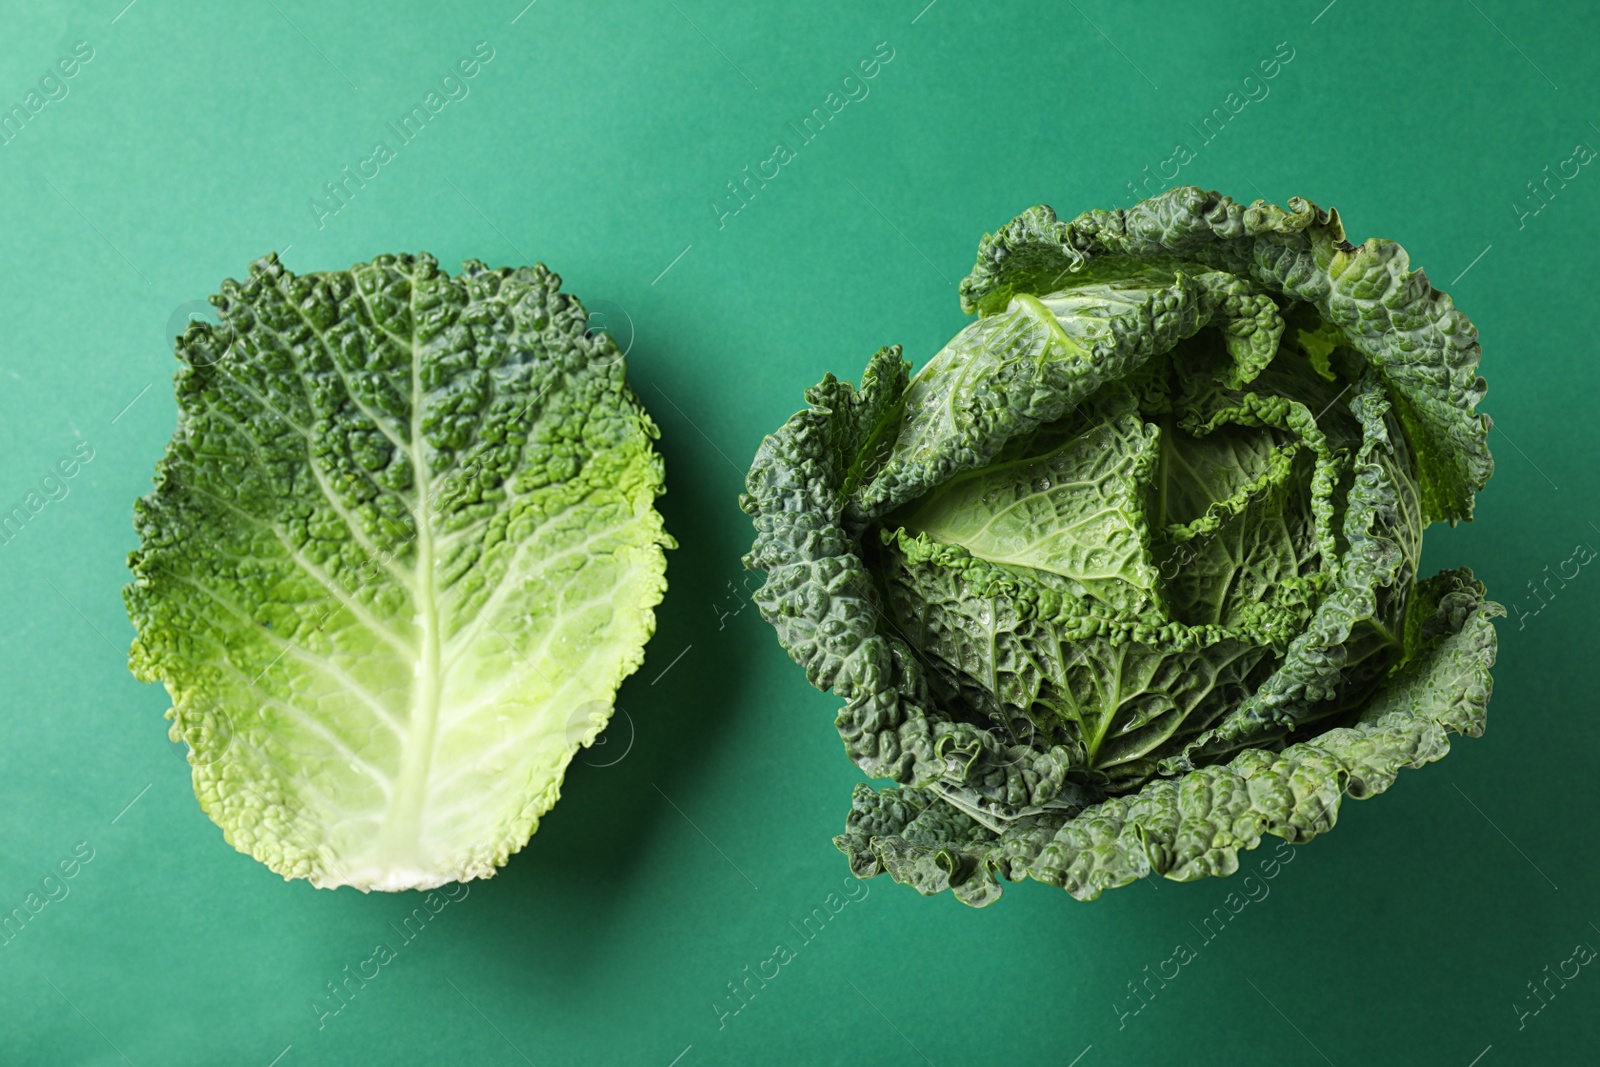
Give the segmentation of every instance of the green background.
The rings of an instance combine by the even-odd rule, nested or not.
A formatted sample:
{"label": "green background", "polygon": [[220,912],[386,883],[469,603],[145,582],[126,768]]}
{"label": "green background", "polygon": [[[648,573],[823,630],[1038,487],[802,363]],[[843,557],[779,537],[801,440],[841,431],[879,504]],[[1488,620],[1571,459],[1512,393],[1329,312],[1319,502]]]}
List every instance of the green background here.
{"label": "green background", "polygon": [[[0,151],[0,512],[26,501],[47,469],[85,442],[94,457],[0,552],[7,732],[0,756],[0,913],[19,906],[77,845],[94,856],[0,952],[0,1062],[7,1064],[480,1064],[1013,1063],[1535,1064],[1592,1062],[1600,977],[1585,970],[1534,1016],[1526,985],[1599,936],[1593,665],[1600,579],[1585,572],[1539,604],[1529,590],[1584,543],[1600,546],[1593,325],[1600,175],[1592,164],[1536,201],[1526,186],[1600,138],[1599,15],[1553,2],[1150,4],[925,1],[761,5],[703,0],[457,4],[6,3],[0,3],[0,110],[18,103],[78,40],[95,55]],[[739,561],[751,533],[735,502],[752,451],[827,370],[852,378],[879,344],[900,342],[919,365],[963,324],[955,292],[982,234],[1039,201],[1063,213],[1125,205],[1182,141],[1196,151],[1176,180],[1279,202],[1298,194],[1340,210],[1352,239],[1396,238],[1480,327],[1498,469],[1472,524],[1429,534],[1426,570],[1468,563],[1507,606],[1489,732],[1372,800],[1344,806],[1339,831],[1292,852],[1269,889],[1207,943],[1195,929],[1239,882],[1138,883],[1088,905],[1028,883],[981,912],[880,880],[855,884],[833,845],[857,778],[830,723],[837,699],[811,690],[752,607]],[[288,884],[228,845],[194,802],[180,748],[165,738],[165,694],[128,676],[122,597],[132,511],[173,424],[171,336],[193,302],[270,249],[295,271],[341,268],[384,251],[429,250],[444,264],[548,262],[630,348],[630,379],[664,431],[667,524],[679,539],[657,634],[604,743],[573,765],[561,803],[499,877],[472,886],[320,1029],[311,999],[393,933],[416,899]],[[321,223],[311,202],[482,40],[494,57],[416,140]],[[714,204],[882,41],[893,60],[740,211],[719,220]],[[858,894],[737,1014],[718,1019],[728,986],[847,884]],[[1283,42],[1294,57],[1207,145],[1191,129]],[[1183,941],[1199,955],[1135,1015],[1127,988]]]}

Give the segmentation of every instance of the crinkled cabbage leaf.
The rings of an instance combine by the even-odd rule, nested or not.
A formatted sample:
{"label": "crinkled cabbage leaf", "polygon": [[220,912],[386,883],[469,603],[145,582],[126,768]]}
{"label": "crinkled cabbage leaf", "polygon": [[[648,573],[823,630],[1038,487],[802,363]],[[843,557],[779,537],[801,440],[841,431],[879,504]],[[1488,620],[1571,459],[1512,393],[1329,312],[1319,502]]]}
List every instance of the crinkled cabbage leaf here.
{"label": "crinkled cabbage leaf", "polygon": [[526,842],[557,797],[568,760],[606,726],[619,682],[639,666],[665,586],[663,549],[673,546],[654,504],[664,485],[655,427],[625,383],[623,355],[544,266],[492,270],[473,260],[453,279],[427,255],[382,256],[344,271],[295,276],[270,255],[214,298],[221,324],[192,323],[177,345],[178,428],[156,470],[154,491],[135,505],[139,544],[125,596],[137,633],[129,664],[139,679],[166,683],[172,740],[187,742],[197,798],[230,842],[282,875],[326,887],[396,890],[489,876]]}

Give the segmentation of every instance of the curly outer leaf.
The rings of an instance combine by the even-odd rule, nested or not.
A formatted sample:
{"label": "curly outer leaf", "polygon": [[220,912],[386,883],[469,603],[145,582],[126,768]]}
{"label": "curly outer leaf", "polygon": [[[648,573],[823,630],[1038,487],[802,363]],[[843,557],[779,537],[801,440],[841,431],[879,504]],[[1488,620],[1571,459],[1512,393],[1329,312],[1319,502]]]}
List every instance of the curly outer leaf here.
{"label": "curly outer leaf", "polygon": [[1314,714],[1319,703],[1336,699],[1349,668],[1370,651],[1360,639],[1364,631],[1370,636],[1374,619],[1390,630],[1399,624],[1397,608],[1406,602],[1390,595],[1395,588],[1410,590],[1421,545],[1422,525],[1415,496],[1409,447],[1399,429],[1389,419],[1390,405],[1379,383],[1371,382],[1359,388],[1351,409],[1365,430],[1345,513],[1344,535],[1349,547],[1340,565],[1340,583],[1320,604],[1306,628],[1291,641],[1284,664],[1225,720],[1191,745],[1175,765],[1189,770],[1203,755],[1280,735]]}
{"label": "curly outer leaf", "polygon": [[1062,222],[1049,207],[1034,207],[981,242],[977,264],[960,286],[963,308],[991,313],[1004,307],[1014,294],[1037,286],[1058,287],[1062,277],[1118,269],[1126,258],[1177,257],[1250,278],[1264,287],[1314,306],[1381,374],[1396,394],[1407,433],[1423,444],[1417,449],[1423,508],[1428,521],[1470,519],[1474,498],[1494,470],[1487,446],[1489,419],[1474,412],[1486,389],[1476,372],[1481,356],[1476,329],[1445,294],[1431,287],[1423,270],[1412,271],[1406,251],[1396,242],[1372,238],[1358,246],[1348,243],[1337,213],[1293,197],[1287,210],[1258,201],[1250,207],[1193,186],[1182,185],[1127,209],[1089,211]]}
{"label": "curly outer leaf", "polygon": [[1008,745],[994,731],[935,715],[921,656],[890,627],[878,591],[847,528],[842,488],[860,470],[880,428],[891,421],[907,382],[907,367],[895,346],[878,351],[869,365],[859,390],[830,376],[806,394],[812,405],[763,441],[748,476],[741,506],[754,520],[758,538],[743,563],[767,571],[767,579],[754,598],[764,617],[777,629],[780,642],[816,688],[833,691],[846,700],[836,722],[851,758],[868,773],[909,784],[948,779],[972,784],[984,794],[1022,803],[1043,802],[1060,793],[1070,759],[1059,747],[1037,752]]}
{"label": "curly outer leaf", "polygon": [[871,518],[912,499],[958,472],[973,469],[993,459],[1008,440],[1071,413],[1099,387],[1135,374],[1154,356],[1209,325],[1218,328],[1235,363],[1229,375],[1234,382],[1249,381],[1269,362],[1285,327],[1273,299],[1241,278],[1201,268],[1148,267],[1098,283],[1075,279],[1071,291],[1053,294],[1014,293],[1009,305],[964,328],[909,384],[901,403],[905,414],[894,447],[850,511],[853,518]]}
{"label": "curly outer leaf", "polygon": [[964,902],[981,906],[1000,896],[999,879],[1031,878],[1060,886],[1080,901],[1154,873],[1179,882],[1236,871],[1239,851],[1254,849],[1268,833],[1291,842],[1306,841],[1334,826],[1344,793],[1359,800],[1384,792],[1404,767],[1419,767],[1448,753],[1450,732],[1475,737],[1483,733],[1496,645],[1492,619],[1504,613],[1499,605],[1481,599],[1483,588],[1464,571],[1445,572],[1425,584],[1423,595],[1438,605],[1425,628],[1435,634],[1430,648],[1377,693],[1358,721],[1278,751],[1246,749],[1227,762],[1151,783],[1138,793],[1093,804],[1066,821],[1037,817],[1018,820],[997,833],[937,799],[931,790],[894,788],[878,792],[858,785],[846,831],[834,840],[861,878],[886,873],[928,895],[949,889]]}

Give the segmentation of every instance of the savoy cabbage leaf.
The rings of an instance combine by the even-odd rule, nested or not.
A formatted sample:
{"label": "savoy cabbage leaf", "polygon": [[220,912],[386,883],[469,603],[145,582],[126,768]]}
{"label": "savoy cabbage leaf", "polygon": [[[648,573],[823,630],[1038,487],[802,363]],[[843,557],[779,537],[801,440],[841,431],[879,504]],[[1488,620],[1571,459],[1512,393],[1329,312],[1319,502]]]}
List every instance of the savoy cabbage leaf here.
{"label": "savoy cabbage leaf", "polygon": [[137,548],[125,597],[137,632],[129,663],[139,679],[166,683],[173,741],[187,741],[197,797],[230,842],[281,874],[325,887],[396,890],[489,876],[526,842],[557,797],[568,761],[607,725],[618,684],[639,666],[665,586],[664,548],[673,547],[654,504],[664,485],[654,425],[625,383],[623,355],[544,266],[492,270],[473,260],[453,279],[428,256],[395,255],[340,271],[295,276],[270,255],[214,298],[221,324],[193,323],[177,345],[178,428],[156,470],[154,491],[136,504]]}
{"label": "savoy cabbage leaf", "polygon": [[1126,210],[1087,212],[1066,223],[1039,206],[984,240],[960,296],[975,319],[913,376],[897,346],[874,355],[858,387],[829,376],[806,394],[809,406],[761,444],[742,501],[758,532],[746,565],[768,572],[756,603],[813,684],[844,699],[836,724],[852,760],[891,788],[859,787],[840,847],[859,876],[879,874],[981,906],[999,895],[999,879],[1035,878],[1086,899],[1154,872],[1179,881],[1230,872],[1265,833],[1300,842],[1332,827],[1342,797],[1381,793],[1400,770],[1442,757],[1449,733],[1482,733],[1499,611],[1466,569],[1419,576],[1423,530],[1433,521],[1463,521],[1492,470],[1475,329],[1391,241],[1347,242],[1337,214],[1296,198],[1284,209],[1181,186]]}

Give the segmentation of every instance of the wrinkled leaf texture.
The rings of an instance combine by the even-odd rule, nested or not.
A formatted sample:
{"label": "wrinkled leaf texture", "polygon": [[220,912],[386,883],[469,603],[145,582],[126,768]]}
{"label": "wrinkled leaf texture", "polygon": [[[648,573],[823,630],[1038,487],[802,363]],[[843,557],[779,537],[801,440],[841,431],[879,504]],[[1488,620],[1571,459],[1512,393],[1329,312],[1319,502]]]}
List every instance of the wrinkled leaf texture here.
{"label": "wrinkled leaf texture", "polygon": [[129,661],[138,678],[166,683],[172,740],[187,742],[198,801],[232,844],[283,875],[326,887],[396,890],[489,876],[526,842],[557,797],[568,761],[607,725],[618,684],[639,666],[665,586],[663,549],[673,545],[653,504],[664,483],[654,426],[626,385],[623,355],[544,266],[492,270],[473,260],[452,278],[427,255],[382,256],[348,270],[295,276],[270,255],[214,298],[221,324],[193,323],[177,345],[178,427],[135,514],[140,538],[125,599],[138,634]]}
{"label": "wrinkled leaf texture", "polygon": [[1450,733],[1482,733],[1499,610],[1465,568],[1419,578],[1422,532],[1431,522],[1466,520],[1491,470],[1476,329],[1391,240],[1349,244],[1337,214],[1297,198],[1284,208],[1180,186],[1126,210],[1088,211],[1067,222],[1038,206],[983,240],[960,299],[978,317],[913,377],[897,346],[880,350],[855,386],[829,376],[806,394],[810,405],[761,444],[741,500],[759,535],[745,563],[768,574],[756,601],[812,684],[845,700],[836,722],[852,760],[891,788],[858,787],[840,847],[860,877],[885,873],[920,890],[982,906],[999,896],[1001,879],[1037,878],[1085,900],[1154,872],[1179,881],[1230,872],[1265,833],[1300,842],[1333,826],[1342,797],[1380,793],[1403,768],[1441,758]]}

